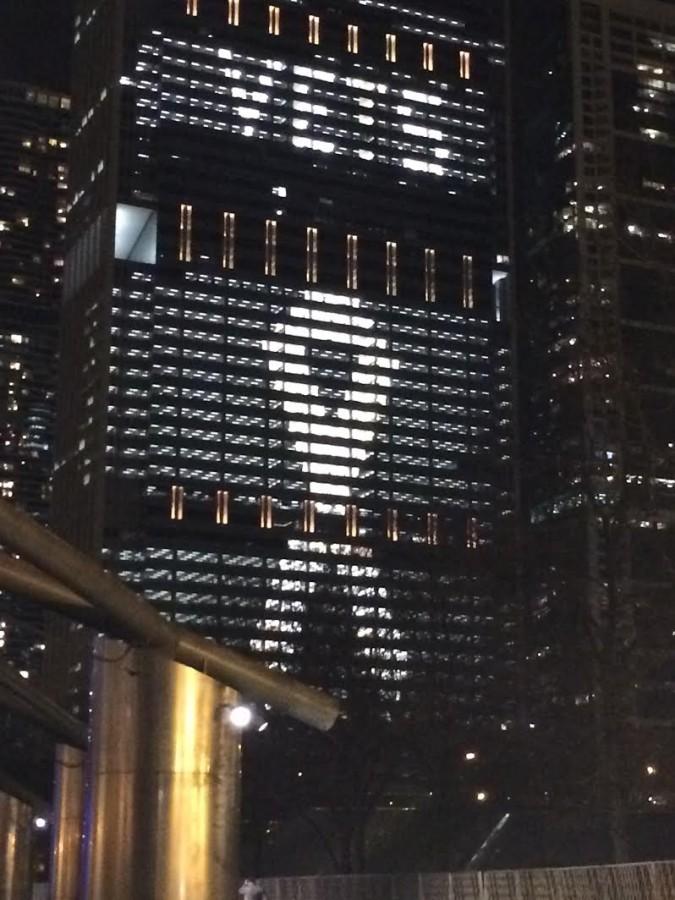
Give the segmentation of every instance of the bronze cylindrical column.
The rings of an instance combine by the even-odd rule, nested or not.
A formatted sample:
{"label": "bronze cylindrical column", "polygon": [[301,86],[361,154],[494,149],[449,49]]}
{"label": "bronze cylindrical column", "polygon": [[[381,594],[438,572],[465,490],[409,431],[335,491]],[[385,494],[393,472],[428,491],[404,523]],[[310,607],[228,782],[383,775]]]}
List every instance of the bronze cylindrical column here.
{"label": "bronze cylindrical column", "polygon": [[0,792],[0,900],[29,900],[31,892],[30,871],[32,809],[14,797]]}
{"label": "bronze cylindrical column", "polygon": [[221,900],[236,897],[240,782],[240,736],[229,723],[225,710],[236,702],[237,694],[197,671],[171,661],[152,650],[124,650],[124,645],[109,641],[99,645],[96,656],[93,695],[92,737],[88,793],[90,798],[85,831],[85,900]]}
{"label": "bronze cylindrical column", "polygon": [[84,771],[85,757],[81,750],[65,745],[57,745],[55,755],[54,818],[52,836],[52,863],[50,893],[50,900],[77,900],[78,894],[80,855],[84,801]]}

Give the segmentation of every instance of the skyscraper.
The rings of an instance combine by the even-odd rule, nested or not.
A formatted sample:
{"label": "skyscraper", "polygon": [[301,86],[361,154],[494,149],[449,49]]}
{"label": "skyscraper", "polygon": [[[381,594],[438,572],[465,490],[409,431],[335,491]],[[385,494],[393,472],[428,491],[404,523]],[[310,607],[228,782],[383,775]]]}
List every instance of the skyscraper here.
{"label": "skyscraper", "polygon": [[[0,493],[44,520],[49,508],[55,411],[56,353],[58,341],[58,317],[64,259],[65,218],[67,199],[67,151],[70,98],[52,91],[13,82],[0,82],[0,423]],[[10,654],[18,664],[30,668],[39,656],[42,639],[37,621],[32,625],[7,598],[0,600],[0,653]]]}
{"label": "skyscraper", "polygon": [[74,133],[70,234],[65,280],[62,410],[56,474],[55,521],[64,534],[105,558],[167,615],[346,694],[368,685],[386,707],[405,698],[434,670],[444,674],[447,699],[460,721],[488,715],[486,694],[495,677],[497,599],[484,564],[499,523],[510,509],[511,398],[507,299],[509,270],[502,125],[504,50],[498,6],[481,3],[349,3],[177,0],[100,6],[81,0],[75,24]]}
{"label": "skyscraper", "polygon": [[[528,390],[526,452],[531,529],[532,671],[547,687],[533,701],[540,725],[556,728],[567,719],[576,762],[601,778],[595,795],[587,779],[575,777],[576,796],[595,797],[613,814],[634,804],[662,804],[673,787],[656,783],[657,760],[670,740],[673,706],[672,526],[675,509],[675,436],[672,417],[673,303],[672,249],[675,238],[675,199],[672,173],[675,160],[675,7],[659,0],[564,0],[547,5],[545,16],[532,15],[527,4],[520,4],[517,95],[521,128],[519,155],[524,162],[520,213],[522,330]],[[580,750],[583,720],[588,724],[587,756]]]}

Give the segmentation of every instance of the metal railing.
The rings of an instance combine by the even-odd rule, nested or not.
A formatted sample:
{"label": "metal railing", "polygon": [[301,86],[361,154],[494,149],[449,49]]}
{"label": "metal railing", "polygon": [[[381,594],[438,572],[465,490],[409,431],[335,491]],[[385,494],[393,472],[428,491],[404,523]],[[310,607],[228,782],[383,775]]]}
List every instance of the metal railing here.
{"label": "metal railing", "polygon": [[675,861],[626,865],[514,871],[475,872],[452,874],[324,876],[270,879],[264,881],[267,900],[673,900],[675,896]]}

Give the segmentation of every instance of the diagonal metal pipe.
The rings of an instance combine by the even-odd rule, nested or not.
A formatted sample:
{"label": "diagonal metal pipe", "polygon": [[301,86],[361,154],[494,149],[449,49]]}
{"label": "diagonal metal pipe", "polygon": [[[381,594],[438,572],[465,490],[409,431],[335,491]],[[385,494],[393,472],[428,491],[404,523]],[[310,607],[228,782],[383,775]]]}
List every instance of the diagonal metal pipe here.
{"label": "diagonal metal pipe", "polygon": [[191,667],[259,702],[266,703],[315,728],[328,731],[334,724],[340,712],[338,701],[321,691],[306,685],[287,675],[274,671],[236,651],[222,646],[165,620],[153,607],[97,562],[60,538],[4,499],[0,499],[0,540],[48,575],[83,600],[89,602],[142,644],[157,650],[165,656]]}
{"label": "diagonal metal pipe", "polygon": [[59,740],[78,748],[87,748],[87,731],[84,724],[64,710],[26,680],[20,676],[7,664],[0,662],[0,705],[42,727]]}

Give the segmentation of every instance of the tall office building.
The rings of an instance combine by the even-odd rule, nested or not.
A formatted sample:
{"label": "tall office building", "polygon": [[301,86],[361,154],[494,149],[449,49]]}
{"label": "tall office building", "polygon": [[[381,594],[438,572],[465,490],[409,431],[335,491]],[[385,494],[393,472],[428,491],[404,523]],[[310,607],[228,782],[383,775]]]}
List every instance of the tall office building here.
{"label": "tall office building", "polygon": [[[49,508],[55,411],[56,355],[58,340],[58,316],[64,260],[65,219],[67,200],[67,149],[69,118],[69,98],[51,91],[13,82],[0,82],[0,495],[12,499],[28,511],[44,519]],[[38,665],[43,638],[38,617],[4,597],[0,601],[0,654],[9,655],[19,665],[30,669]]]}
{"label": "tall office building", "polygon": [[497,3],[344,3],[237,0],[165,0],[101,5],[79,0],[76,18],[70,239],[65,278],[62,416],[56,475],[55,521],[66,536],[99,553],[168,616],[344,694],[376,690],[384,708],[398,703],[439,672],[457,721],[486,716],[502,638],[496,629],[500,606],[485,566],[499,525],[510,509],[511,398],[507,300],[509,271],[502,108],[505,52]]}
{"label": "tall office building", "polygon": [[[672,607],[672,536],[675,519],[675,427],[672,413],[673,383],[675,188],[675,6],[659,0],[561,0],[547,5],[545,16],[533,16],[528,4],[520,4],[517,93],[522,130],[518,156],[523,160],[521,223],[524,368],[528,376],[526,459],[531,523],[532,683],[547,685],[532,702],[540,725],[555,731],[565,719],[571,724],[563,769],[580,765],[621,787],[624,803],[662,804],[673,787],[658,781],[659,757],[672,753],[674,626]],[[574,784],[583,797],[591,798],[590,780],[575,776]],[[590,725],[585,754],[580,719]]]}

